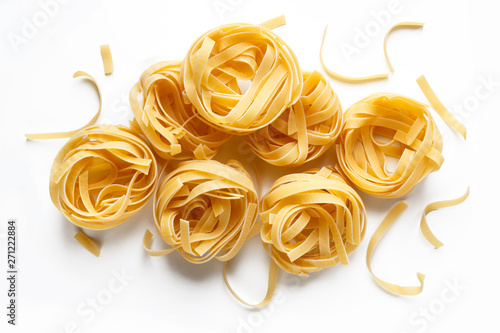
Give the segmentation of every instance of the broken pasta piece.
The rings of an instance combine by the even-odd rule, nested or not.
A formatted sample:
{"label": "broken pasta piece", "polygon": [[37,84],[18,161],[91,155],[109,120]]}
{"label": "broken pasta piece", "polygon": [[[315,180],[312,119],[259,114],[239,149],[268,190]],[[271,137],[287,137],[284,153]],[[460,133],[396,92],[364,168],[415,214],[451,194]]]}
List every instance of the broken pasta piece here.
{"label": "broken pasta piece", "polygon": [[84,233],[80,230],[74,237],[76,241],[86,249],[97,257],[99,257],[100,253],[100,249],[98,245],[89,237]]}
{"label": "broken pasta piece", "polygon": [[233,258],[240,249],[245,241],[259,230],[261,225],[257,223],[258,211],[258,197],[253,183],[250,176],[239,162],[230,159],[226,165],[216,161],[182,161],[178,167],[167,175],[160,183],[154,198],[154,218],[157,231],[163,240],[173,247],[165,250],[156,251],[148,249],[152,234],[147,230],[144,236],[143,243],[146,250],[150,255],[155,256],[168,254],[176,250],[188,261],[194,263],[203,263],[215,258],[220,261],[224,262]]}
{"label": "broken pasta piece", "polygon": [[52,166],[50,181],[50,195],[54,204],[69,221],[82,228],[95,229],[105,229],[113,227],[121,223],[139,211],[146,203],[154,191],[157,180],[157,165],[154,155],[145,142],[132,130],[123,126],[100,125],[85,128],[73,135],[58,153]]}
{"label": "broken pasta piece", "polygon": [[277,180],[261,201],[261,216],[263,223],[261,234],[263,244],[277,265],[287,272],[300,275],[305,275],[339,263],[348,264],[348,256],[361,242],[365,234],[366,215],[363,203],[358,194],[330,167],[324,167],[320,170],[315,169],[302,173],[286,175]]}
{"label": "broken pasta piece", "polygon": [[303,88],[300,99],[283,113],[271,124],[244,137],[254,153],[268,163],[279,166],[299,166],[320,156],[328,149],[337,138],[340,133],[342,122],[342,111],[339,99],[323,75],[316,71],[312,73],[303,72]]}
{"label": "broken pasta piece", "polygon": [[[403,196],[410,192],[416,184],[423,180],[428,174],[439,169],[444,160],[442,154],[442,137],[426,105],[404,96],[388,93],[376,93],[352,105],[346,112],[344,116],[344,126],[339,140],[336,146],[337,156],[341,172],[355,185],[364,192],[378,197],[395,198]],[[397,164],[392,172],[390,169],[391,157]]]}
{"label": "broken pasta piece", "polygon": [[[166,159],[172,159],[183,160],[195,158],[200,159],[211,159],[217,152],[219,147],[228,140],[230,136],[206,124],[196,117],[191,106],[184,103],[182,93],[183,88],[179,79],[181,61],[164,61],[151,66],[141,75],[140,80],[132,89],[130,93],[130,102],[134,115],[134,119],[131,123],[131,126],[144,134],[150,142],[155,151],[162,157]],[[142,94],[142,102],[139,101],[139,94]]]}
{"label": "broken pasta piece", "polygon": [[[203,35],[192,45],[182,65],[182,79],[188,99],[194,106],[202,119],[210,125],[232,134],[243,135],[268,125],[299,99],[302,88],[302,77],[298,62],[293,52],[274,32],[262,26],[242,23],[240,24],[229,24],[214,28]],[[249,81],[250,85],[244,93],[240,87],[239,81]]]}
{"label": "broken pasta piece", "polygon": [[104,69],[105,75],[113,74],[114,68],[111,52],[110,47],[107,43],[106,45],[101,45],[100,47],[101,55],[103,62]]}

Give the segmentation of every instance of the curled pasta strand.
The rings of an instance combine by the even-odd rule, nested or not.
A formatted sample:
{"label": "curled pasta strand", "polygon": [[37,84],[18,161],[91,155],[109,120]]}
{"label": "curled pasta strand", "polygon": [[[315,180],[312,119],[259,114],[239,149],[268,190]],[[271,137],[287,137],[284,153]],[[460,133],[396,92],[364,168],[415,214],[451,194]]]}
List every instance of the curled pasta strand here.
{"label": "curled pasta strand", "polygon": [[[179,78],[181,66],[181,61],[164,61],[151,66],[143,72],[138,83],[131,89],[129,99],[134,115],[134,119],[131,123],[132,127],[146,136],[157,154],[166,159],[184,160],[193,158],[202,159],[211,159],[217,152],[220,146],[228,140],[230,136],[209,126],[196,117],[191,105],[185,104],[182,95],[183,88]],[[142,94],[142,102],[138,99]]]}
{"label": "curled pasta strand", "polygon": [[410,296],[417,295],[423,291],[425,275],[421,273],[417,273],[417,279],[419,280],[420,286],[401,286],[387,282],[377,277],[373,272],[371,266],[371,258],[378,243],[392,224],[403,211],[408,207],[406,203],[400,200],[391,210],[377,228],[370,240],[367,251],[366,262],[368,269],[370,273],[378,284],[384,289],[392,293],[402,295]]}
{"label": "curled pasta strand", "polygon": [[326,26],[323,34],[322,41],[320,47],[320,61],[323,68],[328,75],[333,78],[337,80],[349,83],[359,83],[380,80],[388,78],[389,74],[380,74],[362,77],[351,77],[342,75],[335,72],[329,69],[326,65],[323,58],[323,48],[327,30],[328,26]]}
{"label": "curled pasta strand", "polygon": [[76,130],[63,132],[46,133],[30,134],[25,134],[25,137],[29,140],[54,139],[65,138],[69,138],[74,134],[88,126],[90,126],[94,124],[98,118],[101,112],[102,105],[101,92],[96,80],[89,74],[85,72],[81,71],[74,72],[73,78],[81,77],[85,77],[89,79],[93,84],[98,94],[99,102],[99,107],[97,113],[93,117],[87,124]]}
{"label": "curled pasta strand", "polygon": [[150,232],[146,231],[142,242],[148,253],[155,256],[168,254],[176,250],[188,261],[194,263],[204,263],[214,258],[223,262],[227,261],[234,257],[246,240],[260,230],[260,225],[257,221],[258,213],[258,197],[253,183],[250,176],[239,162],[231,160],[226,164],[207,160],[181,162],[178,167],[163,178],[155,194],[154,201],[154,218],[157,231],[161,237],[171,248],[159,251],[149,250],[149,243],[152,236]]}
{"label": "curled pasta strand", "polygon": [[303,88],[300,99],[277,118],[273,123],[244,137],[249,146],[255,154],[268,163],[279,166],[298,166],[315,159],[322,155],[330,147],[340,134],[343,116],[339,98],[323,75],[316,71],[312,73],[303,72]]}
{"label": "curled pasta strand", "polygon": [[[378,93],[369,96],[351,106],[344,115],[344,125],[336,149],[339,162],[339,169],[351,182],[361,190],[371,195],[387,198],[397,198],[407,194],[430,173],[439,170],[444,160],[442,153],[442,137],[426,105],[404,96],[388,93]],[[398,162],[393,171],[389,169],[390,158]]]}
{"label": "curled pasta strand", "polygon": [[88,127],[74,134],[57,154],[52,166],[49,186],[51,199],[54,204],[69,221],[82,228],[95,229],[107,229],[118,225],[126,220],[143,208],[154,191],[158,176],[156,160],[152,152],[144,141],[132,130],[124,126],[99,125]]}
{"label": "curled pasta strand", "polygon": [[422,233],[428,242],[430,243],[436,248],[443,246],[443,243],[437,239],[430,229],[426,219],[426,215],[435,210],[443,208],[455,206],[465,201],[468,197],[470,192],[470,188],[468,187],[464,195],[458,198],[449,200],[439,201],[431,203],[425,207],[421,220],[420,224],[420,228]]}
{"label": "curled pasta strand", "polygon": [[423,27],[425,23],[415,22],[402,22],[392,26],[387,32],[384,38],[383,46],[384,50],[385,58],[388,64],[391,71],[392,72],[394,72],[394,69],[388,55],[387,46],[387,40],[390,34],[395,30],[405,28],[417,29]]}
{"label": "curled pasta strand", "polygon": [[[261,25],[242,24],[228,24],[212,29],[196,40],[189,50],[182,64],[182,79],[187,100],[192,104],[200,118],[208,124],[228,133],[239,135],[247,134],[271,123],[282,113],[299,99],[302,88],[302,78],[297,58],[283,40],[270,30]],[[243,81],[251,82],[248,90],[243,92],[239,85]]]}

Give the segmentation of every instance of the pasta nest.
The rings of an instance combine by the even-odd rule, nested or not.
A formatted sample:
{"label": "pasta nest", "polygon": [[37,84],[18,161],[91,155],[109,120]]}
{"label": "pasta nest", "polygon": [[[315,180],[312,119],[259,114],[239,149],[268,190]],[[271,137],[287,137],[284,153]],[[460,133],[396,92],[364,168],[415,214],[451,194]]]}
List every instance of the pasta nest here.
{"label": "pasta nest", "polygon": [[261,234],[263,244],[277,265],[287,272],[302,275],[335,265],[339,262],[343,264],[348,264],[347,256],[359,245],[365,234],[366,215],[363,203],[356,191],[349,186],[339,174],[335,173],[331,167],[324,167],[320,170],[314,169],[301,173],[297,173],[284,176],[278,179],[261,201],[261,216],[263,223]]}
{"label": "pasta nest", "polygon": [[55,206],[63,213],[65,217],[77,226],[90,229],[105,229],[113,227],[121,223],[139,211],[147,202],[153,193],[157,182],[158,172],[156,161],[152,152],[145,142],[132,130],[123,126],[98,125],[85,128],[74,134],[59,152],[53,162],[50,179],[50,196]]}
{"label": "pasta nest", "polygon": [[[421,181],[430,173],[439,170],[444,160],[442,153],[442,137],[426,105],[404,96],[387,93],[378,93],[367,97],[356,103],[347,110],[344,116],[344,124],[340,141],[336,147],[339,164],[342,171],[355,186],[367,193],[378,197],[395,198],[406,195]],[[390,169],[391,157],[397,164],[392,172]]]}
{"label": "pasta nest", "polygon": [[215,161],[205,161],[182,161],[177,168],[165,176],[158,188],[154,202],[154,218],[157,231],[165,242],[178,250],[185,259],[193,263],[203,263],[215,258],[220,261],[226,261],[234,257],[246,240],[260,231],[260,224],[256,223],[258,215],[258,197],[253,183],[249,175],[238,161],[232,160],[225,164]]}
{"label": "pasta nest", "polygon": [[[194,115],[191,105],[184,103],[183,90],[179,75],[180,74],[181,61],[164,61],[153,65],[143,72],[138,83],[133,87],[130,93],[130,102],[134,115],[134,119],[131,123],[131,126],[145,135],[158,155],[166,159],[186,160],[194,157],[200,159],[211,159],[217,152],[219,147],[228,140],[230,136],[206,124]],[[142,93],[142,101],[138,100]]]}
{"label": "pasta nest", "polygon": [[[195,41],[184,60],[181,74],[187,97],[201,118],[209,124],[229,133],[243,135],[268,125],[299,99],[302,88],[302,75],[295,55],[282,39],[270,30],[261,26],[241,23],[224,25],[210,30]],[[247,91],[242,92],[238,81],[251,81]]]}
{"label": "pasta nest", "polygon": [[340,134],[343,116],[339,98],[323,75],[316,71],[312,73],[303,72],[303,89],[299,100],[284,112],[270,125],[245,136],[245,140],[255,154],[268,163],[278,166],[298,166],[318,158],[330,147]]}

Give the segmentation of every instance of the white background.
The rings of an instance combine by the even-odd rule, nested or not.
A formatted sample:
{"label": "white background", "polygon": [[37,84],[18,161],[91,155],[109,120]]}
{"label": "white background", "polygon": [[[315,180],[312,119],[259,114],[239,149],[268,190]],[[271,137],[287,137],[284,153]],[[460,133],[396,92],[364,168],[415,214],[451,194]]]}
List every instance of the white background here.
{"label": "white background", "polygon": [[[0,273],[0,331],[5,332],[139,332],[150,330],[189,332],[299,332],[319,330],[342,332],[391,332],[498,331],[499,296],[498,277],[499,234],[498,203],[498,138],[500,90],[499,1],[482,0],[400,0],[394,9],[388,0],[344,1],[274,1],[229,0],[187,1],[69,1],[49,9],[51,16],[44,14],[43,1],[0,0],[0,91],[1,103],[0,268],[6,272],[6,219],[18,219],[18,327],[6,325],[7,282]],[[201,265],[190,264],[177,254],[152,259],[142,250],[141,239],[146,228],[153,229],[151,201],[140,213],[120,226],[104,232],[88,232],[102,244],[102,255],[96,259],[72,239],[77,230],[50,202],[48,184],[51,163],[65,140],[27,142],[23,133],[69,130],[85,124],[97,108],[97,97],[90,84],[82,79],[72,79],[73,72],[84,69],[98,80],[103,93],[103,112],[98,123],[127,123],[132,114],[128,104],[128,92],[146,67],[161,60],[182,59],[191,43],[206,30],[227,22],[258,23],[285,13],[288,24],[275,30],[294,50],[304,70],[321,70],[318,54],[324,26],[329,25],[324,54],[327,65],[340,73],[353,76],[388,72],[382,49],[383,36],[390,26],[401,21],[424,21],[424,29],[395,31],[387,43],[395,71],[388,80],[362,84],[348,84],[330,80],[345,108],[372,92],[385,91],[401,93],[426,102],[414,79],[424,73],[440,98],[469,128],[466,143],[433,113],[444,136],[444,163],[441,169],[429,176],[404,198],[410,207],[388,232],[374,255],[373,268],[382,279],[405,285],[417,285],[416,271],[427,274],[424,291],[416,297],[393,296],[380,289],[366,270],[365,257],[369,237],[396,200],[376,199],[362,194],[368,213],[367,237],[350,258],[350,265],[329,268],[303,279],[282,272],[276,299],[264,310],[251,310],[240,305],[227,291],[222,278],[222,264],[216,261]],[[268,258],[257,236],[250,240],[232,263],[229,276],[238,292],[250,302],[257,302],[266,294]],[[446,245],[435,251],[419,232],[420,215],[426,203],[460,196],[470,184],[472,194],[464,204],[432,213],[427,217],[433,231]],[[258,161],[265,189],[281,174],[332,162],[334,153],[331,148],[323,158],[298,169],[275,168]],[[236,138],[225,145],[217,159],[221,161],[236,157],[248,166],[257,159]],[[113,275],[124,271],[131,278],[95,312],[87,305],[92,298],[109,296],[109,283],[118,288]],[[116,72],[104,77],[99,45],[110,43]],[[374,14],[393,9],[387,21],[376,22]],[[358,52],[348,57],[339,46],[351,44]],[[23,36],[23,27],[35,21],[40,27]],[[457,283],[465,289],[449,290],[449,284]],[[372,37],[356,40],[367,29]],[[486,87],[482,81],[493,80],[494,86]],[[20,44],[12,43],[12,38],[24,38]],[[430,311],[427,319],[418,311]],[[488,96],[477,99],[477,91]],[[164,245],[157,241],[154,248]]]}

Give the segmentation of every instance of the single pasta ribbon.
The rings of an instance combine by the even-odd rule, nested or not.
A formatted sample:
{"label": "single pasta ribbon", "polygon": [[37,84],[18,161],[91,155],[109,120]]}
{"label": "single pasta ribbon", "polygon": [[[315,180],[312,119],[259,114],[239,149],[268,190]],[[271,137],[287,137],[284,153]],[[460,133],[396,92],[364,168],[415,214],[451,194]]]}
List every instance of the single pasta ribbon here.
{"label": "single pasta ribbon", "polygon": [[49,186],[51,199],[54,204],[69,221],[82,228],[95,229],[106,229],[116,226],[129,218],[143,208],[153,193],[157,180],[158,172],[155,157],[145,142],[132,130],[124,126],[99,125],[87,127],[73,135],[58,153],[53,163],[51,173]]}
{"label": "single pasta ribbon", "polygon": [[244,137],[249,146],[255,154],[268,163],[279,166],[298,166],[315,159],[322,155],[334,143],[341,131],[343,116],[339,98],[323,75],[316,71],[311,73],[303,71],[303,88],[300,99],[283,113],[272,123],[268,126],[260,129]]}
{"label": "single pasta ribbon", "polygon": [[420,28],[424,26],[424,23],[416,22],[402,22],[392,26],[387,32],[384,38],[383,46],[384,50],[385,58],[388,64],[391,71],[392,72],[394,72],[394,69],[388,55],[387,46],[387,40],[390,34],[395,30],[406,28],[416,29]]}
{"label": "single pasta ribbon", "polygon": [[[356,186],[361,190],[371,195],[387,198],[397,198],[407,194],[430,173],[439,170],[444,160],[442,153],[442,137],[426,105],[404,96],[388,93],[378,93],[369,96],[351,106],[344,115],[344,124],[339,141],[336,147],[339,170]],[[394,171],[390,171],[388,167],[390,157],[398,161]]]}
{"label": "single pasta ribbon", "polygon": [[[275,27],[275,23],[264,26],[240,23],[220,26],[209,31],[196,40],[189,50],[182,65],[181,76],[187,98],[194,108],[197,115],[208,124],[228,133],[239,135],[247,134],[270,124],[299,99],[302,88],[302,76],[296,57],[283,40],[265,26]],[[250,81],[249,89],[243,92],[238,83],[242,81]]]}
{"label": "single pasta ribbon", "polygon": [[382,80],[388,78],[389,74],[380,74],[362,77],[351,77],[339,74],[329,69],[326,65],[323,58],[323,48],[325,40],[327,30],[328,26],[325,26],[325,28],[322,39],[320,49],[319,55],[321,64],[326,73],[331,77],[337,80],[349,83],[360,83],[373,81]]}
{"label": "single pasta ribbon", "polygon": [[458,133],[466,140],[467,131],[465,126],[446,108],[438,98],[434,91],[433,91],[424,75],[421,75],[417,80],[417,82],[422,91],[432,106],[444,121],[454,130]]}
{"label": "single pasta ribbon", "polygon": [[371,266],[371,258],[378,243],[392,224],[397,218],[408,206],[404,201],[399,201],[391,210],[377,228],[370,240],[367,251],[366,262],[368,269],[370,273],[378,284],[384,289],[392,293],[402,295],[410,296],[419,294],[423,290],[425,275],[421,273],[417,273],[417,279],[419,280],[420,286],[401,286],[387,282],[377,277],[373,272]]}
{"label": "single pasta ribbon", "polygon": [[103,62],[104,69],[105,75],[113,74],[114,68],[111,52],[110,47],[107,43],[106,45],[101,45],[100,47],[101,55]]}
{"label": "single pasta ribbon", "polygon": [[[193,158],[202,159],[211,159],[217,152],[220,146],[228,140],[231,136],[208,125],[195,116],[191,105],[185,104],[182,96],[183,88],[179,78],[181,66],[181,61],[163,61],[151,66],[143,72],[138,83],[131,90],[129,98],[134,117],[131,126],[139,132],[144,133],[157,154],[166,159],[184,160]],[[138,101],[142,94],[142,102]]]}
{"label": "single pasta ribbon", "polygon": [[468,187],[464,195],[458,198],[454,199],[434,202],[426,206],[422,215],[420,226],[421,231],[425,238],[430,243],[436,248],[443,246],[443,243],[437,239],[435,235],[432,232],[429,227],[426,219],[426,215],[435,210],[443,208],[455,206],[465,201],[469,197],[470,188]]}
{"label": "single pasta ribbon", "polygon": [[173,247],[165,250],[149,250],[149,244],[153,235],[147,230],[143,239],[143,246],[150,255],[155,256],[168,254],[176,250],[189,262],[198,264],[206,262],[214,258],[223,262],[227,261],[234,257],[247,239],[256,234],[260,230],[261,224],[257,222],[258,212],[258,197],[250,176],[239,162],[231,160],[225,164],[215,161],[202,160],[181,162],[176,169],[166,175],[160,183],[154,198],[154,219],[157,232],[165,242]]}
{"label": "single pasta ribbon", "polygon": [[74,134],[88,126],[90,126],[94,124],[98,118],[101,112],[102,105],[101,92],[99,86],[94,78],[89,74],[85,72],[81,71],[74,72],[73,78],[81,77],[85,77],[89,79],[93,84],[98,94],[99,102],[99,107],[97,113],[93,117],[87,124],[76,130],[63,132],[46,133],[30,134],[25,134],[25,137],[29,140],[52,139],[69,138]]}

